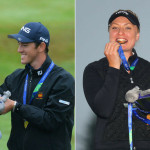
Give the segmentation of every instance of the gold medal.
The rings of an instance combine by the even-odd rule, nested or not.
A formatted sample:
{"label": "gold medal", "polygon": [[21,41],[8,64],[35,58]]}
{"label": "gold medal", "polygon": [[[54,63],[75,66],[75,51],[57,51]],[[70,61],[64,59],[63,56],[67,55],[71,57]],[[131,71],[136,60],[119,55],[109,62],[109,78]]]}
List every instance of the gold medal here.
{"label": "gold medal", "polygon": [[149,113],[146,117],[149,121],[150,119],[150,115]]}
{"label": "gold medal", "polygon": [[[149,120],[150,120],[150,114],[147,114],[146,118]],[[147,126],[147,130],[150,130],[150,125],[148,123]]]}
{"label": "gold medal", "polygon": [[26,129],[29,123],[28,121],[24,121],[24,125],[25,129]]}

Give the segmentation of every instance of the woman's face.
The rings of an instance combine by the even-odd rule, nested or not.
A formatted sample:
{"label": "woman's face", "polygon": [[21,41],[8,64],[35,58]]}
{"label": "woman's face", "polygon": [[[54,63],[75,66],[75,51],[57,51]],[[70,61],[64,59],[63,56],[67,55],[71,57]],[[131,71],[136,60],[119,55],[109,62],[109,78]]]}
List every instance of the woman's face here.
{"label": "woman's face", "polygon": [[139,32],[137,26],[132,24],[126,17],[121,16],[119,17],[118,17],[114,20],[112,22],[109,28],[109,36],[110,42],[112,42],[116,41],[121,40],[125,42],[124,44],[121,44],[124,51],[132,51],[132,49],[133,49],[136,42],[137,41],[139,40]]}

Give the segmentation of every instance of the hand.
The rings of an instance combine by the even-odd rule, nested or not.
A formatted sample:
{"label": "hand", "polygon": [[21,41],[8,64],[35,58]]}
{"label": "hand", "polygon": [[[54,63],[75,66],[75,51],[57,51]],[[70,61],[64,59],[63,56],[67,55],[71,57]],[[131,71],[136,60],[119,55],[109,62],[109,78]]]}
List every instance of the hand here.
{"label": "hand", "polygon": [[119,55],[118,50],[120,46],[120,44],[116,42],[110,42],[106,44],[105,48],[104,53],[109,63],[109,66],[117,69],[120,69],[121,60]]}
{"label": "hand", "polygon": [[12,110],[14,106],[15,103],[16,102],[10,99],[7,99],[5,103],[4,102],[5,106],[4,111],[0,114],[5,114]]}

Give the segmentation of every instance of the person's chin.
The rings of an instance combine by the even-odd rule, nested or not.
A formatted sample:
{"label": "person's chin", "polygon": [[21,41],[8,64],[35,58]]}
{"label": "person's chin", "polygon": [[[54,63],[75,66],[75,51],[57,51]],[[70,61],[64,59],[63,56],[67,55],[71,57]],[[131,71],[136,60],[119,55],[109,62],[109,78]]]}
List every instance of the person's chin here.
{"label": "person's chin", "polygon": [[124,52],[131,52],[133,50],[123,49]]}
{"label": "person's chin", "polygon": [[130,51],[128,47],[126,45],[122,45],[122,48],[124,52],[126,52]]}
{"label": "person's chin", "polygon": [[27,62],[25,61],[21,61],[21,64],[27,64]]}

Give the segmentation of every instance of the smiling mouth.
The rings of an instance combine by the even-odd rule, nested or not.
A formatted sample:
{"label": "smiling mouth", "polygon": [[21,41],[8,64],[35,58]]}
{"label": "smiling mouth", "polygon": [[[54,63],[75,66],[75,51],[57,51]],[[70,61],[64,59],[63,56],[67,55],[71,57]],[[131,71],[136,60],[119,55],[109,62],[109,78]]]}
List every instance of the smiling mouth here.
{"label": "smiling mouth", "polygon": [[21,58],[22,58],[26,56],[25,54],[21,54]]}
{"label": "smiling mouth", "polygon": [[128,41],[125,39],[117,39],[116,41],[121,44],[124,44]]}
{"label": "smiling mouth", "polygon": [[25,54],[21,54],[21,56],[27,55]]}

